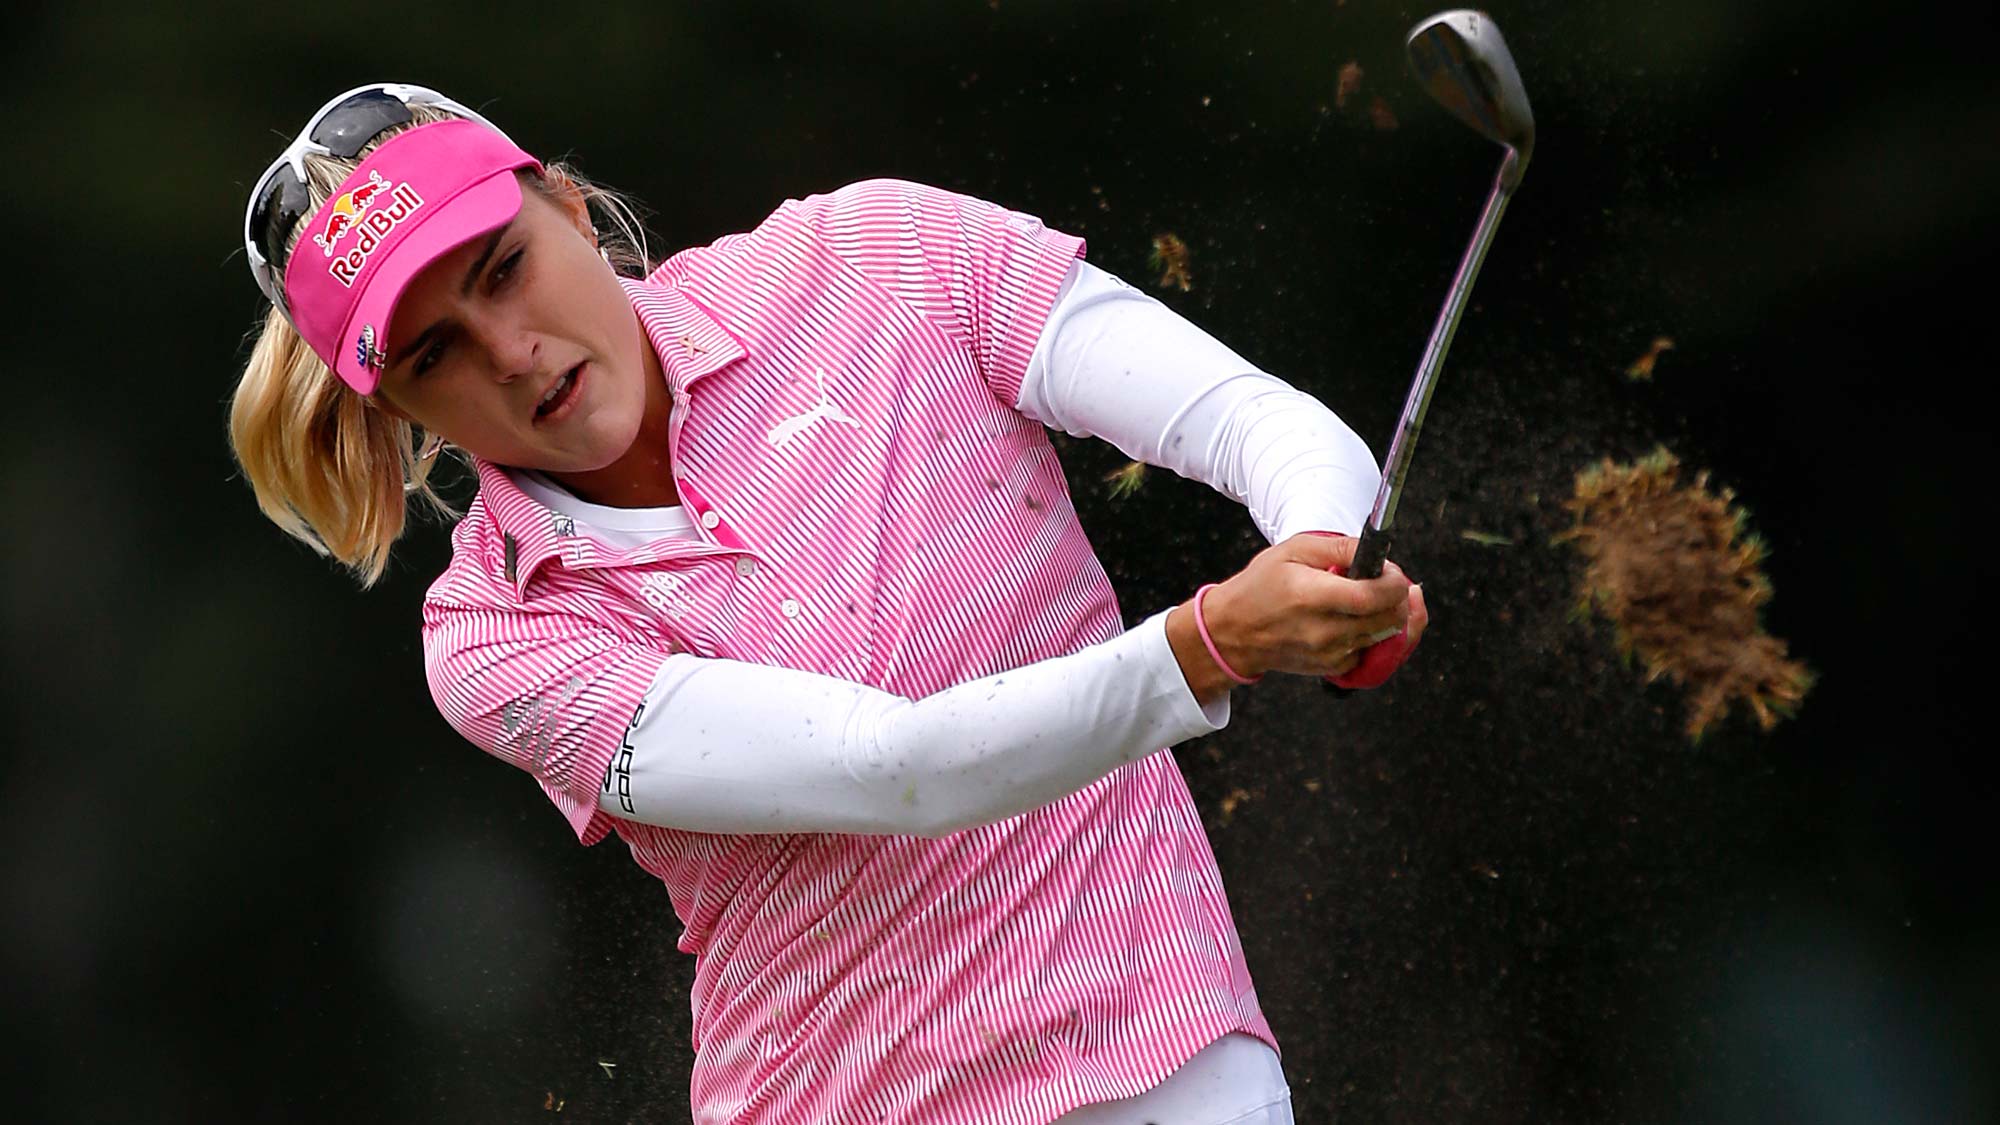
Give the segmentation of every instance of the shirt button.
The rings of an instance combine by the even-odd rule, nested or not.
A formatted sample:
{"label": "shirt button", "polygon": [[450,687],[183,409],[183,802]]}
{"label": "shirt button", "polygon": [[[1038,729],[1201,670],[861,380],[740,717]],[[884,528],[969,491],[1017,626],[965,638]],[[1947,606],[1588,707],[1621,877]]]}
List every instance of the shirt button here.
{"label": "shirt button", "polygon": [[737,559],[735,566],[738,574],[745,577],[751,576],[756,571],[756,564],[754,560],[747,557]]}
{"label": "shirt button", "polygon": [[782,613],[788,618],[796,618],[800,612],[800,605],[796,600],[787,598],[782,602],[780,608]]}
{"label": "shirt button", "polygon": [[720,519],[720,514],[712,509],[703,513],[700,518],[700,521],[705,528],[712,529],[718,526]]}

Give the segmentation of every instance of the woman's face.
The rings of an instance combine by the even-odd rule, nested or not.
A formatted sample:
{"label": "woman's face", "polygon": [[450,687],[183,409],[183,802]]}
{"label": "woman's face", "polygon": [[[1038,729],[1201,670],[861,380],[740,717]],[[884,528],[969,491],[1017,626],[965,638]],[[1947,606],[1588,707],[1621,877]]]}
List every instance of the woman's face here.
{"label": "woman's face", "polygon": [[524,178],[522,207],[512,222],[439,258],[415,277],[397,303],[387,337],[387,360],[376,395],[379,404],[477,457],[499,464],[555,472],[585,472],[609,466],[632,446],[644,414],[650,345],[613,270],[597,253],[582,199],[551,200]]}

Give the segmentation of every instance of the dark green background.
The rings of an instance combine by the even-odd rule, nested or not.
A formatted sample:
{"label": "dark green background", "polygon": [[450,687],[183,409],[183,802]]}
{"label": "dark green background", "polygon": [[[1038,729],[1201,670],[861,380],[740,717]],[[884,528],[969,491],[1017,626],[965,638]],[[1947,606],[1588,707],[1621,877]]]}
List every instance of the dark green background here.
{"label": "dark green background", "polygon": [[[260,303],[239,252],[246,187],[326,96],[375,78],[424,82],[484,110],[536,154],[563,157],[648,203],[659,249],[749,228],[783,199],[889,174],[987,196],[1088,238],[1094,263],[1144,283],[1149,238],[1173,230],[1192,246],[1194,290],[1161,297],[1256,362],[1322,397],[1380,451],[1499,154],[1425,100],[1401,68],[1401,32],[1430,9],[1362,0],[1228,5],[944,0],[927,3],[78,6],[16,10],[3,48],[12,319],[6,334],[4,848],[7,1118],[86,1121],[685,1121],[689,962],[665,893],[613,844],[584,852],[530,781],[459,740],[434,712],[421,675],[416,604],[446,551],[441,529],[422,527],[369,594],[264,523],[226,453],[225,408]],[[1990,564],[1970,544],[1987,519],[1989,313],[1964,279],[1991,271],[2000,170],[1989,13],[1916,5],[1526,0],[1495,7],[1536,106],[1542,145],[1475,291],[1410,477],[1397,554],[1430,594],[1432,637],[1388,689],[1341,704],[1298,678],[1240,691],[1228,729],[1175,751],[1203,809],[1303,1121],[1972,1122],[1995,1114],[2000,948],[1987,822],[1995,788],[1973,764]],[[1618,666],[1604,627],[1566,622],[1577,562],[1551,543],[1574,470],[1659,443],[1739,492],[1774,551],[1769,626],[1822,675],[1799,719],[1764,737],[1740,717],[1691,748],[1676,693]],[[1124,460],[1107,444],[1061,441],[1077,505],[1134,621],[1236,571],[1261,544],[1239,506],[1160,471],[1133,500],[1108,501],[1101,476]],[[1333,106],[1336,68],[1353,58],[1402,124],[1390,133]],[[1657,333],[1677,340],[1649,384],[1620,374]]]}

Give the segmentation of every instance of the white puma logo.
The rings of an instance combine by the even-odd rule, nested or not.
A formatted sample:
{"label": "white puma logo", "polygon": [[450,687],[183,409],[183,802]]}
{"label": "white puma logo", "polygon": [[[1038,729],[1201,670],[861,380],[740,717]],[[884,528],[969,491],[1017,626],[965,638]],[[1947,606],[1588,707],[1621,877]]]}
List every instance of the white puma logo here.
{"label": "white puma logo", "polygon": [[861,423],[843,412],[832,401],[826,390],[824,369],[816,369],[815,377],[820,389],[820,402],[807,413],[786,420],[770,431],[766,439],[775,447],[781,449],[800,433],[821,419],[847,424],[857,429],[861,429]]}

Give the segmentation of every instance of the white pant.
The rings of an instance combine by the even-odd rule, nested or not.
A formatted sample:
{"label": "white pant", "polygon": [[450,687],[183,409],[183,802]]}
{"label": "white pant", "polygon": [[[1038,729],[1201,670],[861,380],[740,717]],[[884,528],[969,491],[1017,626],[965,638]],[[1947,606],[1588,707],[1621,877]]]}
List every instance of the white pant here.
{"label": "white pant", "polygon": [[1230,1033],[1205,1047],[1159,1085],[1135,1097],[1079,1107],[1058,1119],[1051,1125],[1294,1125],[1291,1103],[1278,1056],[1268,1045],[1246,1033]]}

